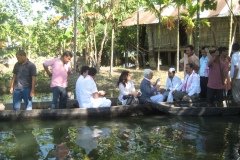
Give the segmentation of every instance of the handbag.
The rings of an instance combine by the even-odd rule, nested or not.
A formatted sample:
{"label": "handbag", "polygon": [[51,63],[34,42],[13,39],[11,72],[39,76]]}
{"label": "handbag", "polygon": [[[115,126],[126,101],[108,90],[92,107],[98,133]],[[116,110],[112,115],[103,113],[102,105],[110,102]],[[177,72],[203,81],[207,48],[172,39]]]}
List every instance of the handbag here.
{"label": "handbag", "polygon": [[126,95],[122,97],[124,98],[122,99],[126,100],[127,99],[125,106],[126,105],[135,105],[139,104],[139,99],[138,98],[133,96],[134,95]]}

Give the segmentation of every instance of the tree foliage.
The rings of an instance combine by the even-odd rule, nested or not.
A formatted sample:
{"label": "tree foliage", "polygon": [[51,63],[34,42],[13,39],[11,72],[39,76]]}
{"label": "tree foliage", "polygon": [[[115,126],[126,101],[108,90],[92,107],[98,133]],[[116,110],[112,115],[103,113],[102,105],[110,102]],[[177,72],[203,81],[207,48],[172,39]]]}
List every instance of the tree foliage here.
{"label": "tree foliage", "polygon": [[[45,56],[50,55],[55,55],[64,50],[72,50],[73,42],[73,28],[74,0],[7,0],[3,1],[0,1],[0,39],[6,42],[8,48],[20,47],[25,48],[31,55],[36,56],[41,55]],[[115,47],[115,54],[117,52],[121,54],[132,48],[128,43],[134,43],[136,35],[136,31],[132,27],[126,28],[121,27],[121,22],[134,12],[141,6],[146,7],[154,11],[160,17],[160,10],[155,7],[155,5],[161,5],[162,8],[175,4],[186,8],[186,12],[181,16],[183,22],[185,23],[187,32],[192,32],[195,27],[195,22],[193,18],[196,14],[197,8],[196,3],[194,3],[190,0],[138,0],[140,1],[130,0],[77,0],[77,15],[78,19],[77,24],[77,49],[80,53],[84,48],[87,52],[93,65],[101,65],[102,57],[109,57],[110,45],[109,36],[112,28],[114,28],[116,32]],[[215,9],[217,3],[213,0],[206,0],[201,3],[201,10],[210,9]],[[173,28],[172,23],[173,19],[162,17],[162,22],[165,22],[169,28]],[[44,9],[35,11],[32,5],[37,3],[45,6],[42,8]],[[53,10],[55,14],[49,14]]]}

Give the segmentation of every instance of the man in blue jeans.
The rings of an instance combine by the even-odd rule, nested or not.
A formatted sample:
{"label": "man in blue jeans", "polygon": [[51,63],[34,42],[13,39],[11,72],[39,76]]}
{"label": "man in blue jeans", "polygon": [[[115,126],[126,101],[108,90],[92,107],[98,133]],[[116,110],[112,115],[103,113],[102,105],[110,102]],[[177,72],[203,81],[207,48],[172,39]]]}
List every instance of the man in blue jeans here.
{"label": "man in blue jeans", "polygon": [[13,75],[12,79],[10,83],[10,93],[14,94],[13,95],[13,109],[17,111],[18,110],[20,110],[22,100],[23,98],[24,102],[26,110],[32,110],[32,105],[31,107],[32,99],[32,98],[35,94],[35,88],[36,78],[37,72],[35,64],[34,64],[28,60],[26,53],[24,50],[19,50],[16,54],[17,61],[18,61],[14,66],[13,71]]}
{"label": "man in blue jeans", "polygon": [[[67,94],[68,76],[71,72],[71,67],[69,62],[70,62],[72,57],[72,53],[70,51],[66,51],[61,55],[63,56],[55,58],[48,60],[46,60],[43,64],[43,66],[46,72],[51,78],[51,83],[50,85],[53,95],[52,103],[51,107],[52,109],[59,108],[61,109],[66,108],[67,102],[67,98],[68,98]],[[51,71],[50,69],[51,67]]]}

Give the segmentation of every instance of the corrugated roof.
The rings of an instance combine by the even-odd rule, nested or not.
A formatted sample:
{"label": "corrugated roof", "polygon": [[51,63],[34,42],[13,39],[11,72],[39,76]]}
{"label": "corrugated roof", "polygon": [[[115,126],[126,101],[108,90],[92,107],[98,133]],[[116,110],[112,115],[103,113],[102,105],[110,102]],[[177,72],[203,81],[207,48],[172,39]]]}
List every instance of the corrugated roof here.
{"label": "corrugated roof", "polygon": [[[228,5],[230,5],[230,2],[231,0],[227,0],[228,6],[225,0],[218,0],[217,6],[216,10],[206,10],[202,12],[200,12],[200,18],[222,17],[225,17],[230,15]],[[158,19],[154,13],[148,10],[141,8],[139,10],[139,24],[143,25],[146,24],[155,24],[159,22]],[[169,6],[165,8],[164,8],[161,15],[164,16],[168,16],[177,17],[177,8],[174,6]],[[122,26],[129,26],[136,25],[137,23],[137,12],[135,12],[127,19],[122,22]],[[232,10],[234,14],[235,15],[240,16],[240,0],[232,0],[233,8]],[[184,10],[183,7],[180,11],[181,12],[185,11]],[[159,8],[159,6],[156,6],[156,8]]]}

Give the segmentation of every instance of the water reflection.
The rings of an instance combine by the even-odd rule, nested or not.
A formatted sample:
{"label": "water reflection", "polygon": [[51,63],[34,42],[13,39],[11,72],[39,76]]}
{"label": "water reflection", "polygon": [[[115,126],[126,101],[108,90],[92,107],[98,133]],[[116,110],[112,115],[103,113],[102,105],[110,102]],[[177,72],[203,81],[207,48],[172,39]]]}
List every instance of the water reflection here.
{"label": "water reflection", "polygon": [[47,159],[128,159],[237,159],[240,157],[239,153],[240,145],[239,140],[240,134],[239,126],[240,118],[236,117],[228,117],[196,118],[190,117],[186,118],[172,117],[156,116],[154,117],[135,117],[124,119],[111,119],[95,121],[91,120],[86,121],[82,120],[66,121],[34,121],[12,122],[0,122],[0,159],[38,159],[42,160]]}

